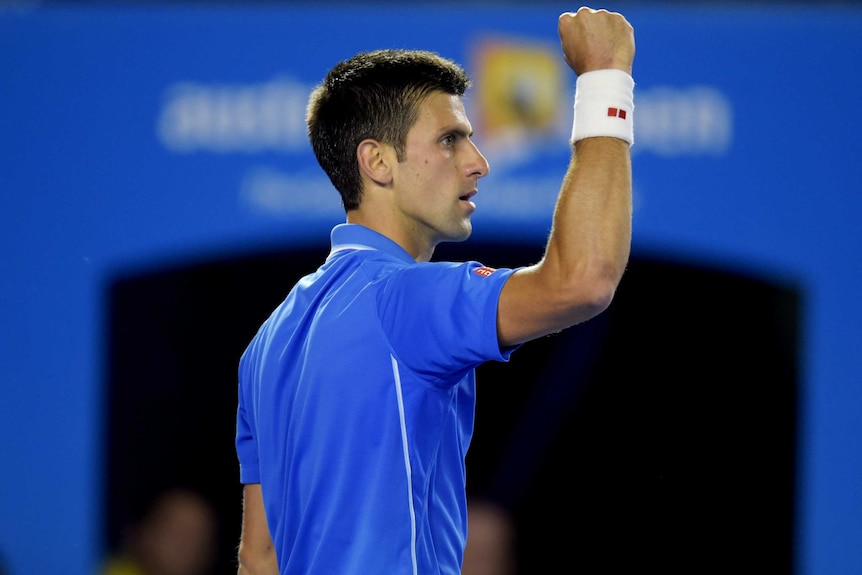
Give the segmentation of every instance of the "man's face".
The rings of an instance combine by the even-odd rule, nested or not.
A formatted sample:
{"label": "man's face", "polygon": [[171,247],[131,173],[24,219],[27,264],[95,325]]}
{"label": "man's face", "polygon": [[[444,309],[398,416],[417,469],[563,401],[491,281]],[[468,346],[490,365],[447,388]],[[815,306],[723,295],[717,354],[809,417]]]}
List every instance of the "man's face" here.
{"label": "man's face", "polygon": [[409,235],[418,243],[433,246],[442,241],[464,241],[472,232],[471,216],[477,207],[470,199],[477,191],[478,179],[488,174],[490,167],[471,139],[472,129],[460,97],[440,92],[432,92],[420,106],[417,120],[407,134],[405,150],[405,160],[394,167],[395,206]]}

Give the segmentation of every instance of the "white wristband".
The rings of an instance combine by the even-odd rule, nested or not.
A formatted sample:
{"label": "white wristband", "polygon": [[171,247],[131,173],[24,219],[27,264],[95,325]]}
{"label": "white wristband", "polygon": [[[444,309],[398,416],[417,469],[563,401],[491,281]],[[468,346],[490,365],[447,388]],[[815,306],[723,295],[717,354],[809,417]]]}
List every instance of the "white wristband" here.
{"label": "white wristband", "polygon": [[634,80],[628,73],[617,69],[605,69],[587,72],[578,76],[576,83],[576,91],[574,107],[574,119],[571,143],[573,144],[581,139],[600,136],[613,137],[625,140],[630,146],[634,143],[633,124],[634,100],[633,96]]}

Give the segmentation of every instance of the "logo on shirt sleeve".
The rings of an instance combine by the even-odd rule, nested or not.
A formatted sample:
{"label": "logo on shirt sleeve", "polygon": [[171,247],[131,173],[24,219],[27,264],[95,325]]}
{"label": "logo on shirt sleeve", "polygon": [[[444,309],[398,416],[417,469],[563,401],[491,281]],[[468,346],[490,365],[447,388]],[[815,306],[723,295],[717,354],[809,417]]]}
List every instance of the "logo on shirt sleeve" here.
{"label": "logo on shirt sleeve", "polygon": [[487,277],[494,273],[497,269],[485,266],[476,268],[472,271],[480,276]]}

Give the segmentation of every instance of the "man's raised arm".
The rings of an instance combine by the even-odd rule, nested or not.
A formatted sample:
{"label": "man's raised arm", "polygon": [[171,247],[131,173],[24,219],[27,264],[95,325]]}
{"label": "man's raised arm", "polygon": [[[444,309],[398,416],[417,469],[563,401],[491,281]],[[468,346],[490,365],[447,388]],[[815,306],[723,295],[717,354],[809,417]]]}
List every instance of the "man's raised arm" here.
{"label": "man's raised arm", "polygon": [[577,13],[564,13],[559,18],[558,29],[565,60],[578,77],[572,157],[556,203],[551,232],[542,261],[513,274],[503,287],[498,308],[498,332],[500,344],[506,346],[522,343],[585,321],[602,312],[610,303],[627,265],[630,251],[632,210],[630,146],[632,142],[633,83],[631,75],[635,49],[633,28],[621,14],[581,7]]}

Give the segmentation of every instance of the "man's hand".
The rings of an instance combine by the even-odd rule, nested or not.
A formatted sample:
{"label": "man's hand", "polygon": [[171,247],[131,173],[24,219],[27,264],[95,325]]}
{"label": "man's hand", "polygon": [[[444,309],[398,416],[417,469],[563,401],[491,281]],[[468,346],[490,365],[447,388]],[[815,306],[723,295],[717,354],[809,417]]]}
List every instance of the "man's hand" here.
{"label": "man's hand", "polygon": [[558,29],[565,60],[575,73],[579,75],[590,71],[604,69],[619,69],[631,74],[635,50],[634,33],[633,28],[621,14],[604,10],[595,10],[582,6],[576,13],[567,12],[559,16]]}

